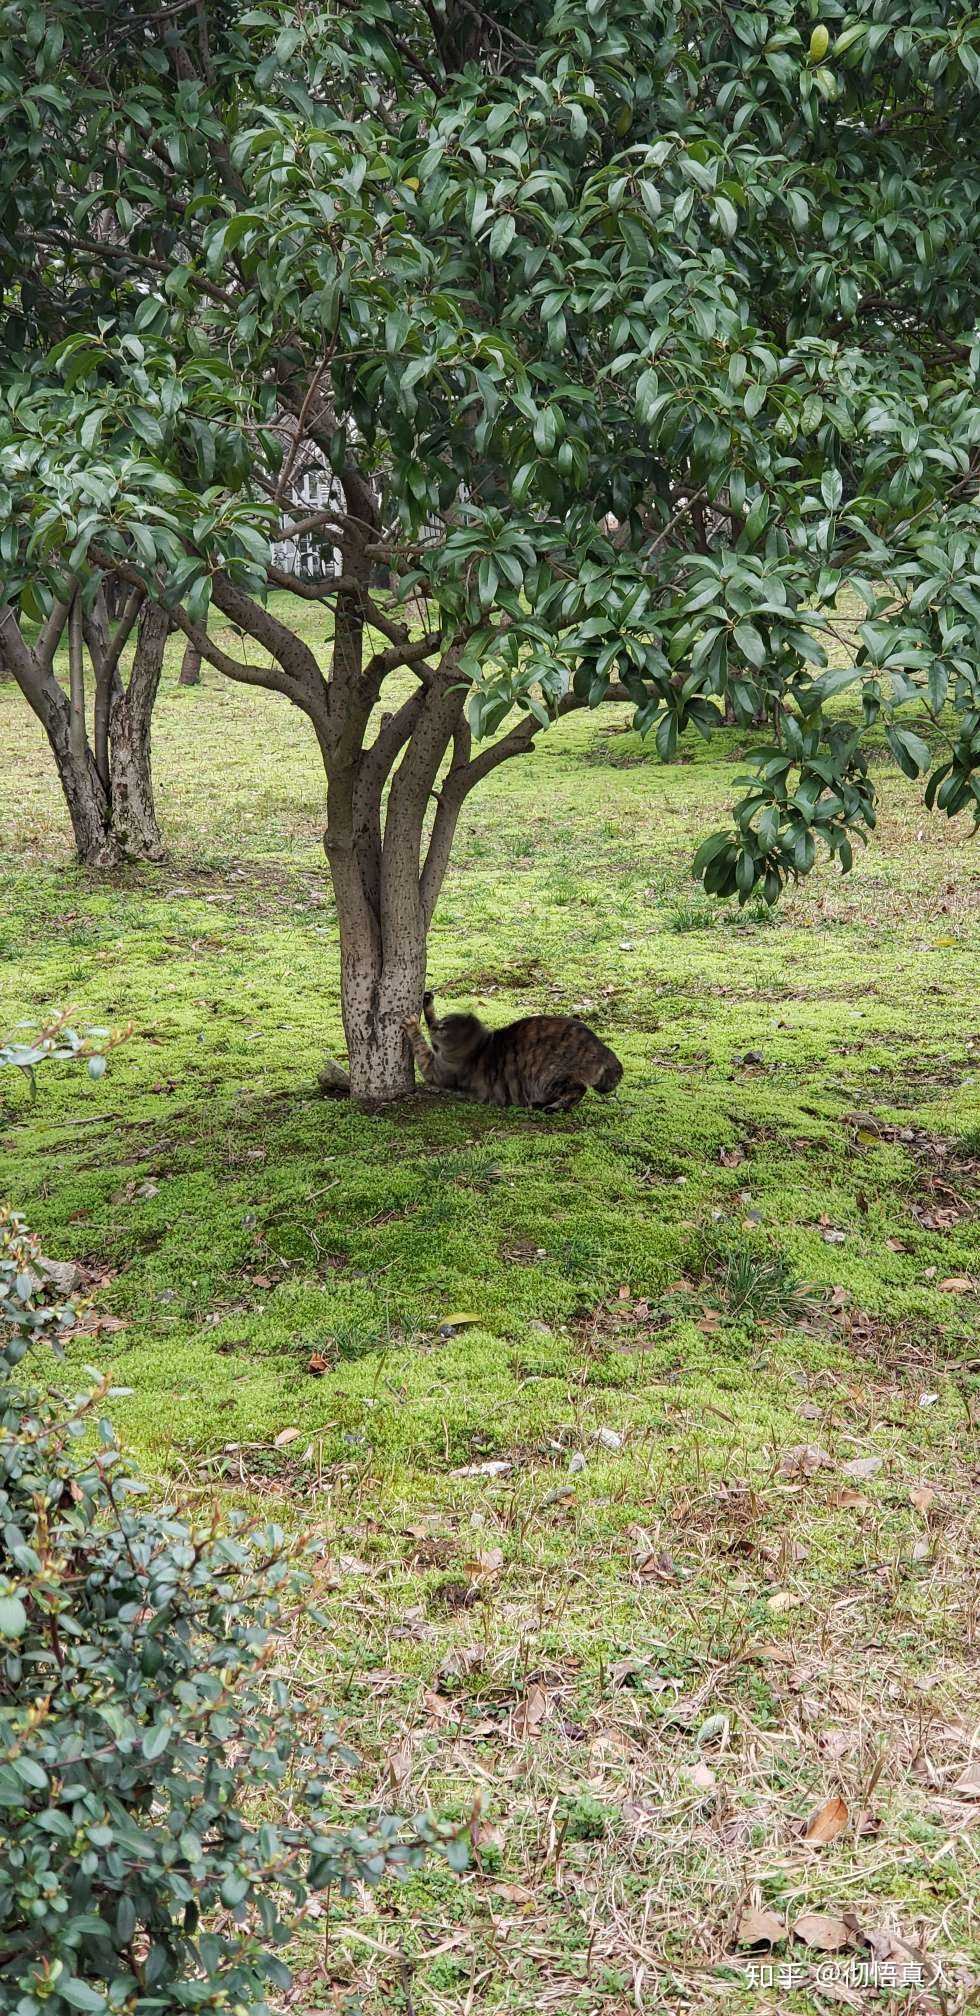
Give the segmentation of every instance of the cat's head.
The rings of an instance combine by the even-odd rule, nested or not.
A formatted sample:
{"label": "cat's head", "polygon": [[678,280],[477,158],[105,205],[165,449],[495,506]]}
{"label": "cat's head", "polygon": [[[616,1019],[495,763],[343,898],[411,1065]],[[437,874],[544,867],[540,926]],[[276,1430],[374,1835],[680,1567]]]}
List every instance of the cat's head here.
{"label": "cat's head", "polygon": [[429,1025],[431,1046],[437,1058],[447,1064],[456,1065],[468,1058],[480,1045],[486,1034],[485,1026],[476,1015],[465,1013],[452,1013],[440,1019],[431,1021]]}

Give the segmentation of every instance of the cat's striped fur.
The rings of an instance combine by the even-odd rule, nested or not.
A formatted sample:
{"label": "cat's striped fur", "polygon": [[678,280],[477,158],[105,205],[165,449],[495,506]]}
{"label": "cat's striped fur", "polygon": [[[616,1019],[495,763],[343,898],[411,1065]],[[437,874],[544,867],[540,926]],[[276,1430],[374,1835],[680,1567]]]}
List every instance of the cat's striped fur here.
{"label": "cat's striped fur", "polygon": [[431,991],[424,996],[423,1012],[432,1047],[415,1021],[406,1021],[405,1028],[421,1078],[430,1086],[457,1092],[480,1102],[558,1112],[575,1107],[590,1088],[604,1094],[614,1090],[623,1075],[620,1060],[578,1017],[531,1015],[492,1031],[474,1014],[457,1013],[438,1018]]}

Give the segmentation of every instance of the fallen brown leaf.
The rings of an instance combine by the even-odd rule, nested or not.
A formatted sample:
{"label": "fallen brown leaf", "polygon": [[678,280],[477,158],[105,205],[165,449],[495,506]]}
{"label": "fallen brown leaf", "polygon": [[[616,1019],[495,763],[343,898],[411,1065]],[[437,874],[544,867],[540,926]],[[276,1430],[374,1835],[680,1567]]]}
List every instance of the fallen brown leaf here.
{"label": "fallen brown leaf", "polygon": [[83,1312],[81,1320],[66,1333],[69,1338],[79,1338],[104,1333],[116,1332],[126,1327],[125,1319],[111,1315],[89,1310]]}
{"label": "fallen brown leaf", "polygon": [[504,1560],[503,1549],[494,1548],[479,1553],[464,1563],[464,1573],[473,1580],[477,1581],[495,1578],[503,1568]]}
{"label": "fallen brown leaf", "polygon": [[957,1293],[967,1293],[972,1291],[975,1284],[971,1278],[964,1276],[951,1276],[937,1283],[940,1292]]}
{"label": "fallen brown leaf", "polygon": [[851,1929],[842,1918],[820,1913],[806,1913],[795,1921],[792,1929],[794,1937],[800,1939],[810,1947],[823,1952],[837,1952],[852,1944],[854,1936]]}
{"label": "fallen brown leaf", "polygon": [[840,1465],[843,1473],[857,1480],[865,1480],[875,1475],[882,1466],[883,1459],[879,1456],[871,1456],[852,1459]]}
{"label": "fallen brown leaf", "polygon": [[519,1705],[514,1717],[514,1734],[519,1738],[524,1738],[534,1735],[550,1711],[550,1699],[544,1688],[537,1683],[532,1683],[525,1698]]}
{"label": "fallen brown leaf", "polygon": [[952,1790],[962,1798],[980,1799],[980,1756],[970,1762],[955,1783]]}
{"label": "fallen brown leaf", "polygon": [[779,1464],[779,1472],[784,1476],[792,1477],[813,1475],[820,1467],[830,1466],[832,1460],[825,1450],[813,1444],[801,1444],[792,1446],[784,1452]]}
{"label": "fallen brown leaf", "polygon": [[444,1695],[433,1689],[425,1689],[423,1696],[423,1703],[428,1714],[434,1721],[442,1723],[455,1719],[456,1711],[453,1702]]}
{"label": "fallen brown leaf", "polygon": [[274,1439],[274,1448],[284,1448],[300,1437],[301,1431],[296,1427],[286,1427]]}
{"label": "fallen brown leaf", "polygon": [[927,1514],[937,1495],[935,1490],[927,1485],[909,1491],[909,1500],[913,1507],[923,1515]]}
{"label": "fallen brown leaf", "polygon": [[397,1799],[403,1799],[408,1791],[411,1776],[412,1752],[410,1741],[407,1737],[389,1753],[387,1761],[392,1789]]}
{"label": "fallen brown leaf", "polygon": [[491,1887],[493,1895],[499,1897],[508,1902],[525,1907],[532,1905],[535,1901],[534,1892],[521,1884],[505,1881],[497,1881]]}
{"label": "fallen brown leaf", "polygon": [[636,1570],[643,1578],[669,1582],[678,1580],[679,1571],[673,1557],[665,1551],[656,1551],[641,1555],[636,1562]]}
{"label": "fallen brown leaf", "polygon": [[354,1555],[347,1553],[340,1553],[337,1559],[338,1568],[346,1575],[369,1575],[373,1572],[370,1563]]}
{"label": "fallen brown leaf", "polygon": [[909,1963],[922,1965],[927,1971],[930,1964],[921,1951],[901,1938],[898,1934],[886,1928],[870,1932],[866,1936],[868,1945],[876,1960],[881,1963]]}
{"label": "fallen brown leaf", "polygon": [[833,1796],[810,1816],[803,1838],[805,1842],[815,1846],[827,1845],[838,1837],[847,1825],[849,1814],[847,1806],[839,1796]]}
{"label": "fallen brown leaf", "polygon": [[741,1946],[775,1945],[784,1941],[787,1936],[785,1924],[777,1914],[769,1910],[748,1908],[742,1914],[738,1924],[737,1943]]}
{"label": "fallen brown leaf", "polygon": [[329,1359],[321,1352],[314,1350],[311,1354],[307,1366],[308,1374],[319,1377],[329,1370]]}
{"label": "fallen brown leaf", "polygon": [[478,1856],[484,1850],[499,1853],[503,1851],[506,1839],[505,1831],[502,1826],[488,1823],[481,1816],[477,1815],[470,1827],[470,1836],[471,1842]]}

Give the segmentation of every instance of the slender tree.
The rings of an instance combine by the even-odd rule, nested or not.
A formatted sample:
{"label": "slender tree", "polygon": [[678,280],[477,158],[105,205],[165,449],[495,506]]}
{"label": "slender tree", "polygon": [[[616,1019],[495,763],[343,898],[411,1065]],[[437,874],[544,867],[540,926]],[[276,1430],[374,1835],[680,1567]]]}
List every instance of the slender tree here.
{"label": "slender tree", "polygon": [[[124,860],[159,859],[163,851],[154,805],[150,755],[150,727],[170,624],[166,611],[147,599],[141,585],[132,586],[117,621],[110,622],[103,578],[96,575],[84,592],[80,584],[63,600],[56,594],[32,643],[9,607],[0,618],[0,658],[45,730],[67,803],[79,859],[95,869],[115,868]],[[68,693],[55,675],[55,655],[67,636]],[[120,670],[123,652],[135,629],[135,648],[128,677]]]}
{"label": "slender tree", "polygon": [[[567,708],[625,697],[666,761],[689,726],[708,736],[726,714],[775,723],[725,831],[708,837],[694,864],[710,892],[772,899],[826,847],[845,870],[876,812],[866,733],[881,723],[896,761],[943,812],[980,809],[980,594],[977,367],[979,20],[966,0],[773,0],[769,6],[696,0],[340,0],[329,6],[40,0],[0,7],[1,221],[9,261],[0,434],[9,495],[7,628],[19,629],[26,562],[47,635],[81,565],[107,568],[166,603],[187,641],[228,678],[277,691],[309,717],[326,769],[326,846],[340,927],[342,999],[354,1092],[385,1100],[412,1082],[402,1019],[419,1011],[430,922],[467,794]],[[269,542],[282,532],[316,537],[342,564],[320,583],[283,576]],[[312,461],[334,472],[336,491],[321,508],[297,503],[297,476]],[[304,600],[324,607],[322,648],[311,648],[288,611]],[[845,586],[864,604],[856,632],[837,613]],[[825,642],[841,638],[847,662],[828,671]],[[209,603],[225,618],[222,642],[207,628]]]}
{"label": "slender tree", "polygon": [[193,686],[201,683],[201,652],[192,642],[188,641],[184,650],[179,677],[179,683],[183,686]]}

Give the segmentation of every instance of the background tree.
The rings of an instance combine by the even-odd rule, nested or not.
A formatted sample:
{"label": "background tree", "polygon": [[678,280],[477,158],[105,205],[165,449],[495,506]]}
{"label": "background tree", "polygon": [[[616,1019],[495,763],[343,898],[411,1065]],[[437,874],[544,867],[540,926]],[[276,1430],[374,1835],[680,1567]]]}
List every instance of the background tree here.
{"label": "background tree", "polygon": [[[170,625],[166,611],[147,599],[141,585],[131,586],[119,616],[110,620],[105,577],[97,572],[82,585],[70,581],[68,600],[55,591],[32,640],[9,610],[0,625],[0,661],[14,678],[46,732],[66,799],[79,859],[94,868],[114,868],[123,860],[159,859],[163,852],[153,797],[150,730]],[[55,656],[66,637],[69,669],[67,695],[55,674]],[[135,629],[135,649],[127,676],[121,670],[122,654]],[[86,665],[89,669],[87,705]]]}
{"label": "background tree", "polygon": [[[36,597],[66,599],[80,565],[110,568],[164,600],[190,643],[229,678],[279,691],[310,717],[327,773],[327,850],[340,924],[343,1010],[355,1093],[387,1099],[411,1083],[401,1020],[419,1009],[429,925],[466,795],[567,707],[627,696],[666,760],[685,730],[768,713],[779,735],[755,760],[729,830],[709,837],[695,859],[708,891],[774,898],[827,847],[845,869],[875,815],[865,732],[883,720],[894,758],[944,812],[980,807],[980,592],[976,301],[980,23],[967,1],[829,0],[822,8],[573,0],[517,7],[354,0],[337,8],[75,5],[0,6],[3,229],[10,261],[2,419],[12,558],[29,558]],[[301,583],[277,572],[268,541],[277,528],[314,535],[343,556],[335,579]],[[324,604],[327,667],[267,597],[270,586]],[[845,584],[867,612],[848,663],[828,673],[819,633],[834,634]],[[313,511],[293,501],[296,473],[312,455],[337,474],[338,502]],[[210,604],[240,635],[238,650],[206,630]],[[848,683],[860,686],[859,710],[827,706]],[[22,575],[12,568],[7,623],[16,627]]]}

